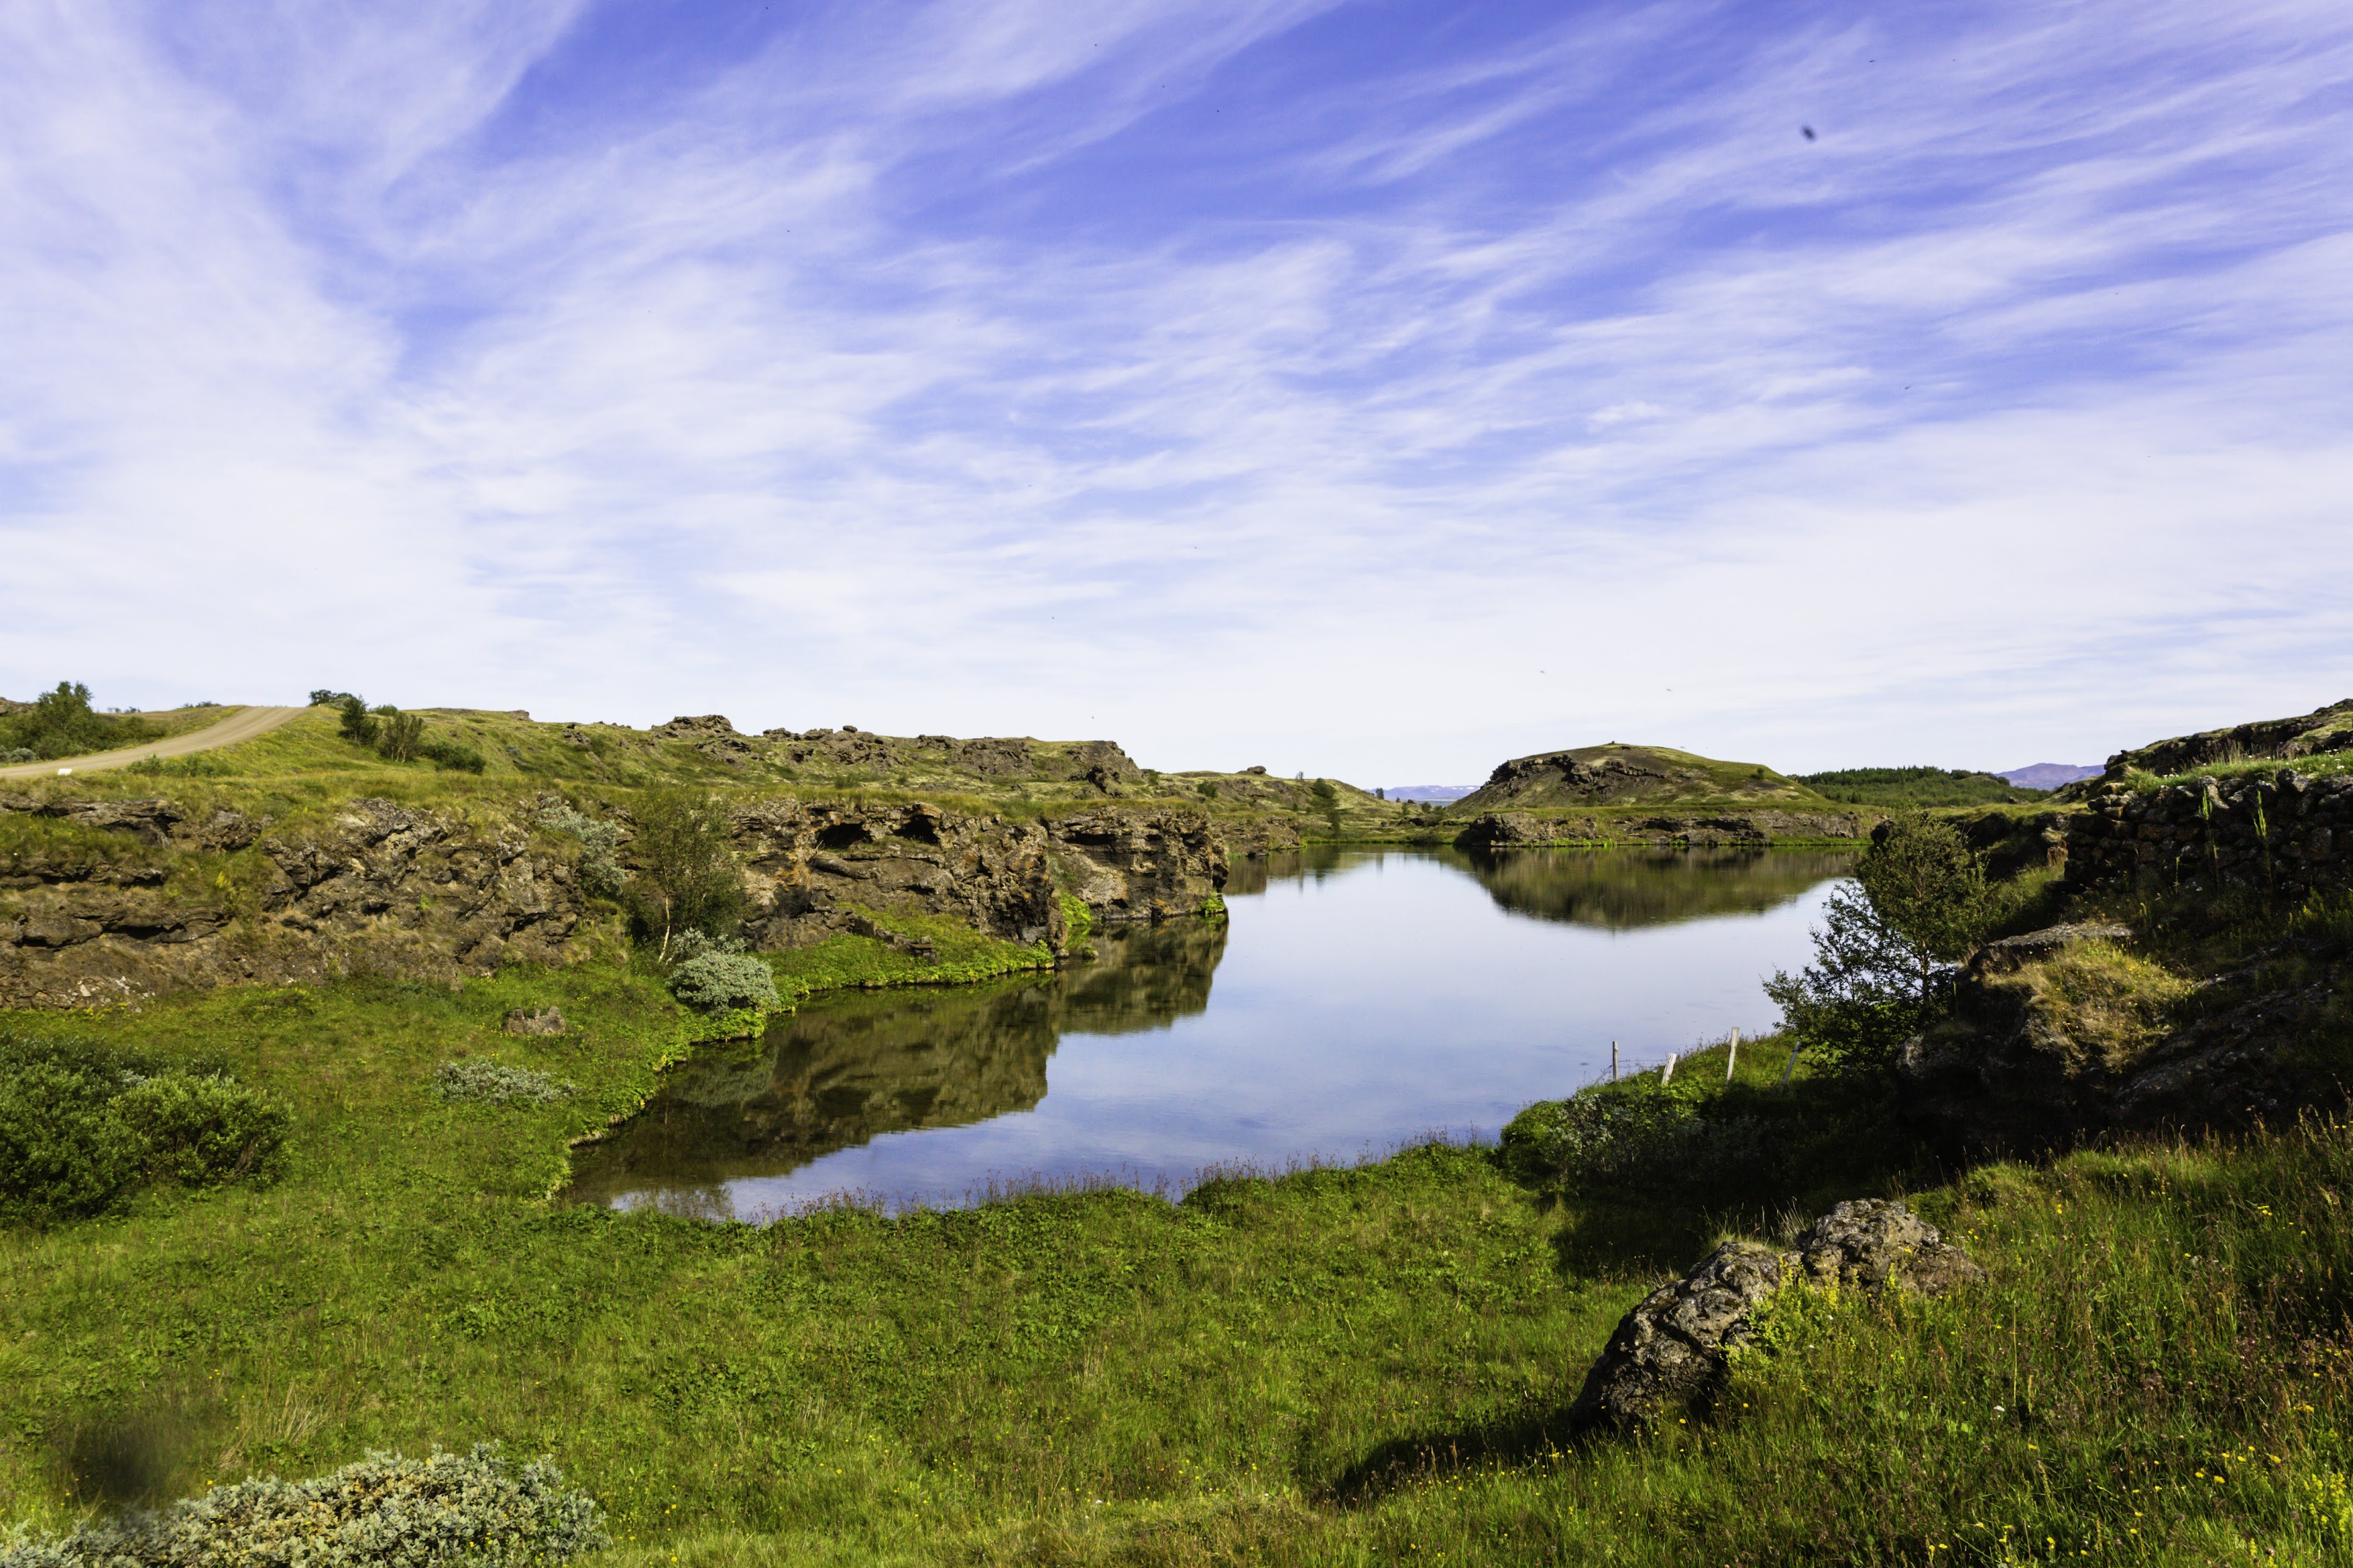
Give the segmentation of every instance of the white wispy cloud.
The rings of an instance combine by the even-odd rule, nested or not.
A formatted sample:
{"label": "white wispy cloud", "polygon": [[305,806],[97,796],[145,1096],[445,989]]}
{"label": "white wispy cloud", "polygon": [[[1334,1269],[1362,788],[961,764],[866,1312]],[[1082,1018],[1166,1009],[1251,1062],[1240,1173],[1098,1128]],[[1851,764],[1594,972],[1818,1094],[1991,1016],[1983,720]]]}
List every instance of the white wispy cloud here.
{"label": "white wispy cloud", "polygon": [[1101,6],[1082,20],[1031,0],[806,12],[754,47],[602,104],[590,5],[337,9],[285,4],[269,12],[21,4],[0,13],[0,571],[16,612],[0,629],[6,690],[76,675],[118,701],[277,696],[325,680],[393,697],[648,720],[720,707],[745,722],[1117,735],[1160,766],[1262,762],[1362,777],[1477,773],[1501,755],[1602,738],[1651,738],[1777,763],[2076,760],[2185,724],[2307,706],[2353,689],[2343,507],[2348,475],[2353,24],[2319,5],[1991,7],[1875,26],[1760,28],[1739,8],[1674,4],[1321,68],[1360,10],[1304,3]]}

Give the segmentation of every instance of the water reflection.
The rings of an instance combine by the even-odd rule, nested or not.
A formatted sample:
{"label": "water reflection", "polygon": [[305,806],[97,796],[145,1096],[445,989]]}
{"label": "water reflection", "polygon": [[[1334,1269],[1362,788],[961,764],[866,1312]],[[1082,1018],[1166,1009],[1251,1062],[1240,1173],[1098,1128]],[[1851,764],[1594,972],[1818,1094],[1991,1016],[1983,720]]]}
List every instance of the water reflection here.
{"label": "water reflection", "polygon": [[643,1112],[609,1138],[577,1152],[572,1200],[604,1205],[627,1198],[696,1217],[725,1217],[733,1211],[725,1184],[744,1178],[778,1176],[884,1133],[969,1124],[1036,1106],[1047,1092],[1047,1062],[1064,1033],[1113,1036],[1166,1027],[1208,1007],[1212,976],[1227,942],[1227,926],[1189,920],[1098,934],[1095,960],[1058,976],[1034,975],[980,986],[860,993],[822,999],[776,1021],[755,1046],[698,1057],[665,1074],[662,1089]]}
{"label": "water reflection", "polygon": [[1518,914],[1617,931],[1716,916],[1759,913],[1779,906],[1821,882],[1844,874],[1853,862],[1853,852],[1717,848],[1641,850],[1525,849],[1472,854],[1447,851],[1446,858],[1469,870],[1501,907]]}
{"label": "water reflection", "polygon": [[849,1191],[886,1203],[966,1203],[997,1182],[1102,1176],[1181,1188],[1211,1164],[1361,1156],[1435,1130],[1489,1136],[1529,1100],[1568,1092],[1608,1069],[1614,1042],[1630,1068],[1773,1019],[1758,980],[1805,962],[1822,897],[1852,858],[1836,853],[1726,850],[1512,851],[1476,858],[1452,851],[1324,850],[1234,865],[1229,928],[1187,921],[1099,935],[1096,963],[984,987],[856,994],[821,1000],[780,1021],[754,1048],[707,1055],[672,1070],[645,1114],[577,1157],[574,1200],[762,1218]]}

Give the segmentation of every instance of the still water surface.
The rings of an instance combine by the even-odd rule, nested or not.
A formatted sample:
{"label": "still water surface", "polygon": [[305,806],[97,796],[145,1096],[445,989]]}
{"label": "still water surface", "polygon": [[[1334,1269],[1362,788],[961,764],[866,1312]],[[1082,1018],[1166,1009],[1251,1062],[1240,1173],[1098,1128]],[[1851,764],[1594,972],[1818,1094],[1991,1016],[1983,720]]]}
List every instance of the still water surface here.
{"label": "still water surface", "polygon": [[1529,851],[1475,858],[1450,851],[1339,851],[1237,866],[1226,927],[1188,921],[1099,934],[1094,963],[983,986],[851,994],[811,1002],[754,1044],[702,1057],[673,1070],[644,1115],[577,1158],[575,1200],[760,1220],[846,1192],[892,1206],[966,1204],[1006,1182],[1099,1175],[1179,1191],[1208,1166],[1372,1154],[1430,1131],[1490,1136],[1525,1103],[1565,1093],[1607,1072],[1612,1038],[1630,1066],[1771,1020],[1759,979],[1808,959],[1808,927],[1849,856],[1805,851]]}

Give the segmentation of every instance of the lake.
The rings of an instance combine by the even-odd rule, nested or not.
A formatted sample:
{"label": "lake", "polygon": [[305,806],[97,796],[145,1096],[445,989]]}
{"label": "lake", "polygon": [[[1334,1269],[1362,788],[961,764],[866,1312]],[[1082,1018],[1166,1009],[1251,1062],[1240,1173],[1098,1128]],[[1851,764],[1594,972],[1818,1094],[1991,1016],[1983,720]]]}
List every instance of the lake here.
{"label": "lake", "polygon": [[1490,1139],[1522,1106],[1607,1076],[1613,1039],[1628,1068],[1774,1021],[1759,981],[1806,962],[1819,905],[1852,860],[1841,852],[1783,850],[1535,850],[1474,857],[1453,851],[1340,850],[1237,864],[1222,926],[1187,920],[1097,933],[1095,960],[988,985],[853,993],[819,998],[775,1021],[759,1041],[710,1051],[671,1070],[648,1110],[605,1142],[577,1151],[573,1200],[756,1221],[846,1194],[889,1208],[969,1204],[1013,1185],[1107,1178],[1176,1194],[1212,1167],[1278,1169],[1307,1160],[1354,1160],[1430,1133]]}

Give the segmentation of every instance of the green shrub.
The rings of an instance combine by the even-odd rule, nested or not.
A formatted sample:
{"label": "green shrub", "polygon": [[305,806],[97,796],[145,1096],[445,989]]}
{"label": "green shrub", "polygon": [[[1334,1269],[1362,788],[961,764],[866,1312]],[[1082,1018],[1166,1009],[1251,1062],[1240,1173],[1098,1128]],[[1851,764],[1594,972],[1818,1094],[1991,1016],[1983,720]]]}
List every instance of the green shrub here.
{"label": "green shrub", "polygon": [[577,1086],[533,1068],[512,1067],[481,1058],[443,1063],[437,1071],[433,1089],[442,1100],[460,1103],[545,1105],[577,1092]]}
{"label": "green shrub", "polygon": [[1905,811],[1883,825],[1855,868],[1855,883],[1834,889],[1825,903],[1823,924],[1812,933],[1816,960],[1795,976],[1778,971],[1764,989],[1783,1013],[1783,1025],[1812,1057],[1844,1070],[1872,1075],[1883,1070],[1900,1042],[1933,1020],[1947,999],[1950,965],[1980,941],[1995,912],[1980,861],[1952,825],[1918,811]]}
{"label": "green shrub", "polygon": [[707,1012],[753,1007],[772,1009],[781,1005],[772,969],[758,956],[747,952],[713,950],[698,952],[677,964],[670,976],[670,989],[681,1003]]}
{"label": "green shrub", "polygon": [[70,1041],[0,1037],[0,1219],[46,1226],[104,1212],[142,1179],[205,1187],[238,1180],[268,1182],[283,1172],[290,1110],[219,1073],[154,1071],[146,1060]]}
{"label": "green shrub", "polygon": [[382,707],[375,711],[380,721],[375,743],[378,752],[388,760],[401,762],[416,760],[424,742],[424,721],[419,715],[400,712],[396,708]]}
{"label": "green shrub", "polygon": [[35,752],[28,747],[16,746],[0,750],[0,764],[14,764],[32,763],[38,760]]}
{"label": "green shrub", "polygon": [[0,1039],[0,1220],[47,1225],[103,1212],[132,1184],[141,1173],[142,1152],[140,1139],[117,1112],[115,1102],[125,1089],[124,1069],[113,1058],[76,1043],[30,1039]]}
{"label": "green shrub", "polygon": [[370,713],[364,700],[356,694],[343,694],[336,705],[341,712],[340,732],[344,738],[372,748],[377,742],[379,726],[376,718]]}
{"label": "green shrub", "polygon": [[615,825],[587,816],[567,805],[559,805],[543,810],[539,820],[545,828],[576,838],[584,847],[577,865],[581,889],[589,896],[619,902],[626,897],[628,878],[613,857],[619,841],[619,829]]}
{"label": "green shrub", "polygon": [[460,742],[440,737],[425,740],[418,747],[417,754],[433,763],[439,769],[480,774],[486,767],[486,759],[479,749]]}
{"label": "green shrub", "polygon": [[142,1163],[147,1175],[193,1187],[207,1187],[247,1177],[266,1182],[282,1174],[292,1110],[226,1076],[177,1073],[147,1078],[127,1088],[115,1103],[121,1119],[143,1143]]}
{"label": "green shrub", "polygon": [[220,1486],[161,1513],[90,1523],[61,1539],[22,1533],[14,1544],[0,1545],[0,1568],[518,1568],[557,1563],[608,1545],[602,1510],[586,1493],[565,1489],[562,1473],[546,1458],[512,1472],[493,1445],[479,1445],[464,1458],[438,1450],[423,1461],[379,1451],[324,1477],[288,1483],[274,1477]]}

